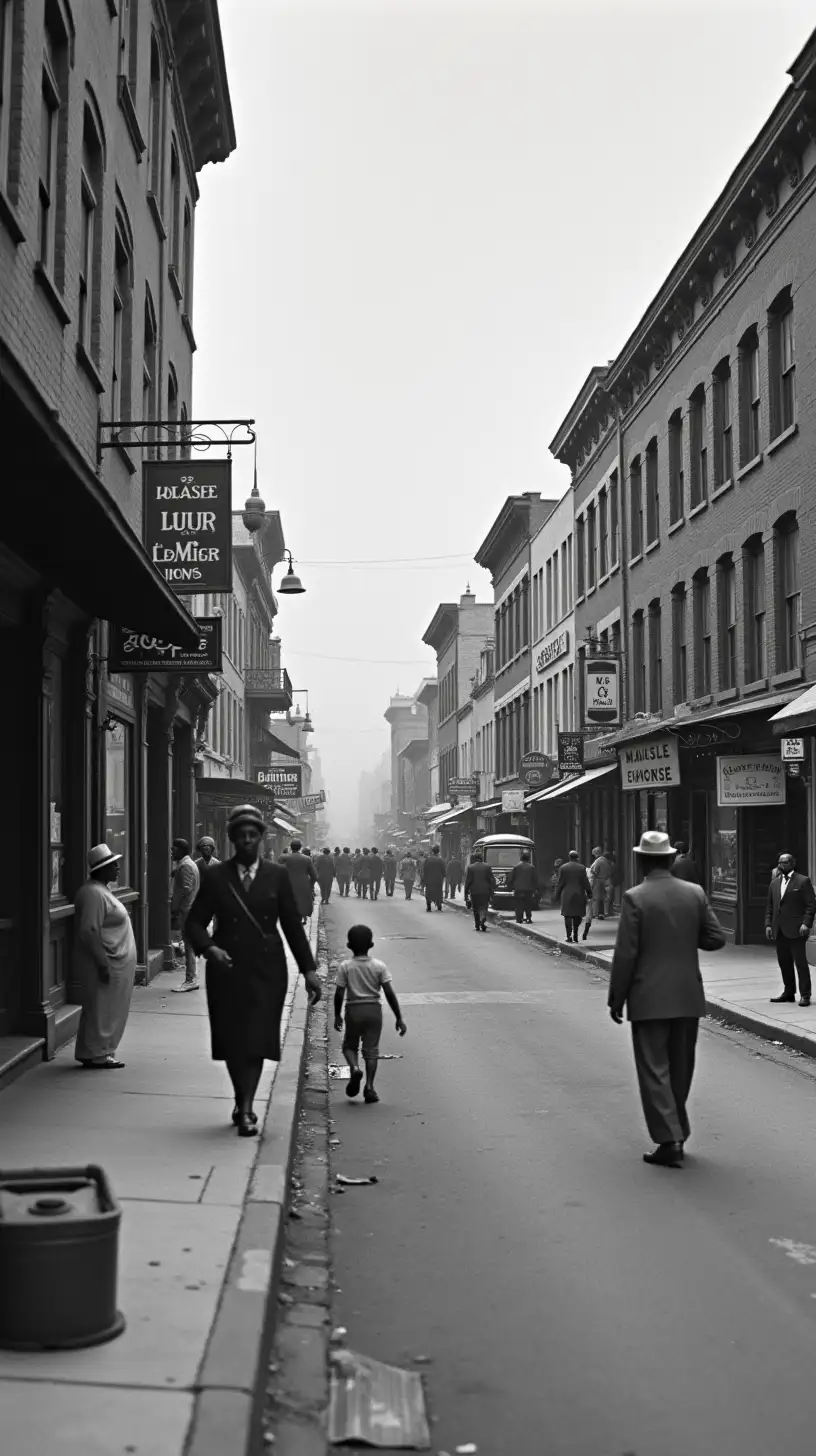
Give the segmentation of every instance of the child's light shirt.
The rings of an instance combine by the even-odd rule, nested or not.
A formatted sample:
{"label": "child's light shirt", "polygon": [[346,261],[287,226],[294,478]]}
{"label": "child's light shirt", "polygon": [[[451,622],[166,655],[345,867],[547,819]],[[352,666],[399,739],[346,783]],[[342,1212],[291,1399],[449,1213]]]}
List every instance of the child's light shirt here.
{"label": "child's light shirt", "polygon": [[371,1002],[380,1002],[381,988],[392,980],[391,973],[383,962],[370,956],[356,956],[342,963],[337,971],[336,986],[346,989],[348,1003]]}

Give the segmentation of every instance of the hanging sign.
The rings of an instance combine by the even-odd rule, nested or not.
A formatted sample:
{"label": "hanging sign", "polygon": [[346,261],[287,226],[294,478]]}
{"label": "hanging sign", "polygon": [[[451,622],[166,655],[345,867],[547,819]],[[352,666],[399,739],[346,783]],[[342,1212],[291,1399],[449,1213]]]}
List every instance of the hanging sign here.
{"label": "hanging sign", "polygon": [[506,790],[502,792],[502,813],[520,813],[524,811],[524,804],[525,794],[524,790]]}
{"label": "hanging sign", "polygon": [[186,649],[132,629],[110,625],[109,630],[108,653],[108,669],[114,672],[147,672],[167,670],[184,673],[220,673],[222,669],[222,618],[196,619],[200,634],[197,648]]}
{"label": "hanging sign", "polygon": [[662,789],[679,785],[681,781],[677,740],[669,735],[639,741],[619,750],[622,790],[635,790]]}
{"label": "hanging sign", "polygon": [[273,791],[276,798],[283,800],[300,799],[302,795],[302,765],[298,763],[291,766],[275,765],[268,765],[253,767],[253,779],[258,785]]}
{"label": "hanging sign", "polygon": [[206,461],[146,461],[143,466],[143,541],[150,559],[176,594],[232,592],[232,514],[231,461],[222,459]]}
{"label": "hanging sign", "polygon": [[781,757],[769,755],[732,755],[717,757],[717,803],[721,807],[762,806],[784,805],[786,801],[785,782]]}
{"label": "hanging sign", "polygon": [[531,752],[524,755],[520,761],[518,776],[522,783],[529,788],[542,789],[548,785],[552,777],[553,765],[551,759],[545,754],[538,752]]}
{"label": "hanging sign", "polygon": [[325,792],[322,790],[314,794],[304,796],[302,800],[302,807],[304,811],[311,811],[324,805],[325,801]]}
{"label": "hanging sign", "polygon": [[803,737],[786,737],[781,739],[781,757],[784,762],[804,762],[806,757],[805,746],[805,741]]}
{"label": "hanging sign", "polygon": [[560,779],[577,774],[583,774],[584,768],[584,734],[569,732],[558,733],[558,770]]}
{"label": "hanging sign", "polygon": [[585,697],[584,717],[586,725],[620,726],[619,660],[588,657],[584,661],[584,677]]}

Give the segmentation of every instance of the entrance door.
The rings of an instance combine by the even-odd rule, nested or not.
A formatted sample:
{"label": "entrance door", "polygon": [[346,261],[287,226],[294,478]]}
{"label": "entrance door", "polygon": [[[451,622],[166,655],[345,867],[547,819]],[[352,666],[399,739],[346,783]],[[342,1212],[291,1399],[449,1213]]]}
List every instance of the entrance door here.
{"label": "entrance door", "polygon": [[764,937],[765,914],[769,884],[780,853],[787,845],[785,837],[786,825],[786,808],[782,806],[755,807],[741,810],[740,840],[743,848],[743,904],[742,939],[744,943],[763,943]]}
{"label": "entrance door", "polygon": [[690,845],[690,851],[697,867],[702,885],[709,891],[709,858],[708,854],[709,836],[709,805],[708,792],[704,790],[694,790],[691,794],[690,824],[688,830],[688,838]]}

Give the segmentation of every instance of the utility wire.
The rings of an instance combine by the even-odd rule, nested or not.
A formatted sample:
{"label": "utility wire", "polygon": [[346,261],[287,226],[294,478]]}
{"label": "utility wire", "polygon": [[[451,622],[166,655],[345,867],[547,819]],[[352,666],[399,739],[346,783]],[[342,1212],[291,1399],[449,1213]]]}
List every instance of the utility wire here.
{"label": "utility wire", "polygon": [[338,559],[309,560],[302,558],[298,558],[300,565],[388,565],[427,562],[473,560],[472,556],[466,553],[452,554],[437,556],[422,556],[407,558],[388,558]]}
{"label": "utility wire", "polygon": [[430,668],[434,665],[426,659],[403,660],[399,659],[370,659],[364,658],[335,656],[298,651],[287,647],[287,655],[346,663],[358,664],[412,666],[421,666]]}

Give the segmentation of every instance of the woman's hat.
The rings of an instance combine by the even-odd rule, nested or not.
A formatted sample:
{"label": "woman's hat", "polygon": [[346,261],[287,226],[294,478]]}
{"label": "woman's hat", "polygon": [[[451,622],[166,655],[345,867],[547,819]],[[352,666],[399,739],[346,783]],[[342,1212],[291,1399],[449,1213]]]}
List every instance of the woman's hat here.
{"label": "woman's hat", "polygon": [[668,834],[655,831],[647,831],[642,834],[640,844],[634,848],[634,852],[642,856],[661,858],[673,858],[676,852],[670,841]]}
{"label": "woman's hat", "polygon": [[104,866],[121,860],[122,855],[112,853],[106,843],[101,843],[91,848],[88,853],[87,858],[88,871],[92,872]]}
{"label": "woman's hat", "polygon": [[229,835],[243,824],[251,824],[257,827],[263,832],[267,827],[260,811],[250,803],[236,807],[229,816],[227,826]]}
{"label": "woman's hat", "polygon": [[198,840],[197,848],[202,848],[206,846],[215,848],[215,842],[213,838],[209,836],[204,836]]}

